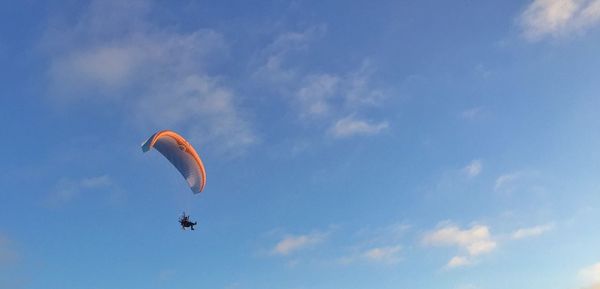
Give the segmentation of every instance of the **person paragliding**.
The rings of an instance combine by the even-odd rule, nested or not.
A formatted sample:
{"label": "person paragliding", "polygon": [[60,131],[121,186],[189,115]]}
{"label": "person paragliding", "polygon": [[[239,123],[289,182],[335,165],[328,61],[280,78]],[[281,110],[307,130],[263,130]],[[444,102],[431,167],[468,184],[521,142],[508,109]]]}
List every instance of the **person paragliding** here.
{"label": "person paragliding", "polygon": [[[142,144],[142,151],[146,152],[153,148],[160,152],[180,173],[185,179],[188,185],[194,194],[198,194],[203,191],[206,183],[206,171],[199,155],[189,142],[180,135],[170,130],[163,130],[152,135],[147,141]],[[183,229],[190,227],[192,231],[196,222],[189,221],[189,216],[184,213],[179,221]]]}
{"label": "person paragliding", "polygon": [[182,217],[180,217],[179,221],[183,230],[185,230],[185,228],[190,227],[192,231],[193,229],[194,231],[194,227],[197,223],[198,222],[193,222],[189,220],[189,217],[184,211]]}

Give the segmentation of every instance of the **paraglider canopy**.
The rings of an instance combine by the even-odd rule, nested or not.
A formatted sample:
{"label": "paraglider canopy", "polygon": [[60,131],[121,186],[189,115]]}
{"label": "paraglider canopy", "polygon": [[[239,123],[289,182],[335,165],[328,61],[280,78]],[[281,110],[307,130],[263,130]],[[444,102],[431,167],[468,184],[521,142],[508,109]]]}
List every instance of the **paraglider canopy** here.
{"label": "paraglider canopy", "polygon": [[142,144],[142,151],[146,152],[153,148],[160,152],[166,158],[167,158],[186,180],[190,188],[194,194],[202,192],[206,183],[206,172],[203,164],[198,154],[189,142],[180,135],[170,130],[163,130],[152,135],[147,141]]}

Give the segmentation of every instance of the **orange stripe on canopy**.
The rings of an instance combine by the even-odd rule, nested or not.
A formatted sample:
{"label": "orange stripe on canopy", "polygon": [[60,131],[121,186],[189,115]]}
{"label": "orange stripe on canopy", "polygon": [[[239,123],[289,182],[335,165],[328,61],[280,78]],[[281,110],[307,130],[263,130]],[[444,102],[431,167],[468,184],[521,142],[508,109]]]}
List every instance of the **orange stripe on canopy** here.
{"label": "orange stripe on canopy", "polygon": [[196,151],[193,147],[187,140],[177,133],[173,131],[169,130],[158,131],[150,140],[148,140],[144,146],[149,145],[145,150],[150,150],[148,149],[153,148],[157,141],[158,141],[162,138],[170,137],[176,141],[182,151],[184,151],[192,157],[196,163],[198,167],[201,178],[201,184],[198,192],[202,192],[206,183],[206,173],[205,168],[202,161],[200,157]]}

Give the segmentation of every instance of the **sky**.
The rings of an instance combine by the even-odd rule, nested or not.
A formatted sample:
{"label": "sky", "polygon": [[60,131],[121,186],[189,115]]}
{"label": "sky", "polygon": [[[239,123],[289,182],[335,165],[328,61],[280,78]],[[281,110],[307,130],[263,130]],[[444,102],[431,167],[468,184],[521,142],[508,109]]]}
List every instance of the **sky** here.
{"label": "sky", "polygon": [[[600,116],[600,0],[447,1],[415,0],[395,1],[165,1],[0,1],[0,121],[3,133],[0,155],[0,288],[31,289],[207,288],[220,289],[600,289]],[[193,196],[180,174],[156,151],[141,153],[140,144],[156,131],[171,129],[184,135],[200,154],[208,171],[205,192]],[[199,223],[195,231],[182,231],[177,220],[183,210]]]}

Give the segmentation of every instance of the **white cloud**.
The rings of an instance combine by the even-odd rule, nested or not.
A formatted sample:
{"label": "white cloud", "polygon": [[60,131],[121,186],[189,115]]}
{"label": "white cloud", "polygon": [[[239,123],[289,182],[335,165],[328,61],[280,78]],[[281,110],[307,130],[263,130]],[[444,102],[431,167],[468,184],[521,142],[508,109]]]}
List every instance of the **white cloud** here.
{"label": "white cloud", "polygon": [[541,225],[528,228],[523,228],[519,229],[512,233],[511,238],[514,240],[518,240],[533,237],[539,236],[547,232],[552,230],[555,226],[552,224],[544,224],[546,225]]}
{"label": "white cloud", "polygon": [[340,80],[338,76],[326,74],[319,75],[312,75],[307,77],[305,85],[298,90],[297,94],[297,98],[301,108],[301,112],[303,115],[314,116],[321,116],[325,115],[329,112],[331,104],[329,102],[330,99],[334,97],[337,91]]}
{"label": "white cloud", "polygon": [[460,116],[464,119],[469,120],[473,120],[481,117],[484,113],[483,107],[476,107],[468,109],[467,109],[461,112]]}
{"label": "white cloud", "polygon": [[62,178],[57,184],[46,200],[46,204],[52,207],[63,205],[76,199],[85,193],[89,193],[102,192],[107,194],[111,202],[119,202],[122,198],[123,191],[112,180],[109,176],[105,175],[100,176],[86,177],[80,179]]}
{"label": "white cloud", "polygon": [[392,265],[401,261],[402,257],[402,247],[401,242],[406,236],[411,227],[406,223],[403,222],[381,227],[373,227],[371,226],[358,230],[354,235],[357,239],[354,244],[350,246],[351,252],[337,259],[338,264],[347,265],[360,262],[365,263],[378,263]]}
{"label": "white cloud", "polygon": [[392,265],[396,264],[402,260],[402,246],[398,244],[393,245],[371,246],[361,245],[354,247],[355,251],[353,254],[349,254],[341,257],[337,259],[337,263],[343,265],[347,265],[359,263],[375,263],[388,265]]}
{"label": "white cloud", "polygon": [[0,265],[3,265],[10,264],[18,259],[18,255],[16,251],[11,247],[11,242],[8,238],[1,234],[0,235]]}
{"label": "white cloud", "polygon": [[510,173],[502,175],[497,178],[495,182],[494,190],[498,191],[507,187],[511,184],[515,182],[524,176],[524,173],[520,172],[512,172],[514,173]]}
{"label": "white cloud", "polygon": [[446,224],[446,225],[425,235],[423,241],[426,245],[437,246],[457,246],[466,250],[471,256],[475,256],[493,251],[496,247],[496,242],[493,240],[488,227],[481,225],[475,225],[468,229],[463,229],[451,224]]}
{"label": "white cloud", "polygon": [[320,233],[311,233],[313,234],[299,235],[290,235],[286,236],[280,241],[279,241],[271,251],[272,254],[277,255],[288,255],[296,251],[315,245],[324,241],[327,235]]}
{"label": "white cloud", "polygon": [[195,135],[194,143],[213,143],[215,148],[226,150],[236,150],[244,148],[257,141],[250,124],[240,111],[237,97],[233,89],[228,87],[222,77],[208,73],[209,67],[227,52],[227,43],[222,35],[212,29],[200,29],[190,32],[178,32],[171,29],[160,28],[151,23],[148,14],[152,6],[145,1],[135,1],[129,4],[118,1],[94,1],[86,12],[81,14],[75,25],[49,29],[43,41],[49,52],[50,66],[48,71],[55,100],[68,105],[75,102],[79,102],[118,107],[124,118],[142,127],[147,131],[170,127],[181,131],[187,135]]}
{"label": "white cloud", "polygon": [[571,32],[582,31],[592,27],[600,23],[600,0],[534,0],[525,10],[520,17],[520,23],[522,27],[524,36],[531,40],[538,40],[544,37],[549,36],[557,37],[566,35]]}
{"label": "white cloud", "polygon": [[384,98],[383,92],[372,85],[370,80],[374,71],[369,61],[365,61],[358,70],[350,72],[344,75],[340,74],[321,73],[309,74],[303,77],[300,86],[291,89],[296,91],[294,98],[298,106],[299,112],[301,116],[335,117],[344,114],[352,114],[370,107],[375,107],[380,105]]}
{"label": "white cloud", "polygon": [[369,60],[365,60],[359,69],[350,73],[345,77],[343,85],[346,86],[342,93],[343,93],[347,105],[352,107],[373,106],[379,105],[384,100],[384,93],[379,89],[375,87],[371,84],[371,79],[374,73],[374,68]]}
{"label": "white cloud", "polygon": [[600,262],[595,264],[587,267],[580,270],[579,273],[579,277],[584,283],[589,285],[592,284],[598,284],[599,288],[600,286]]}
{"label": "white cloud", "polygon": [[[422,240],[425,245],[432,246],[454,246],[466,252],[469,256],[473,257],[492,252],[497,247],[497,243],[493,239],[488,227],[481,225],[475,225],[468,229],[462,229],[452,224],[448,223],[433,231],[426,234]],[[466,265],[472,261],[466,257],[455,257],[447,263],[447,267],[455,267],[461,265]]]}
{"label": "white cloud", "polygon": [[483,168],[483,164],[481,160],[472,160],[467,166],[463,168],[463,172],[469,177],[474,177],[480,174]]}
{"label": "white cloud", "polygon": [[214,78],[198,75],[191,75],[171,83],[166,83],[155,91],[147,96],[145,100],[136,104],[135,109],[138,113],[137,117],[139,121],[152,124],[156,127],[187,127],[188,137],[196,144],[202,144],[208,142],[205,140],[219,140],[219,148],[227,150],[241,149],[256,142],[257,138],[249,128],[249,124],[240,117],[234,105],[235,94],[229,89],[220,85]]}
{"label": "white cloud", "polygon": [[365,120],[355,119],[354,116],[349,116],[339,120],[330,128],[330,132],[333,136],[337,138],[341,138],[353,136],[358,135],[370,135],[377,134],[389,127],[389,125],[386,121],[375,123]]}
{"label": "white cloud", "polygon": [[274,90],[280,95],[286,97],[293,108],[303,120],[308,121],[327,123],[335,122],[330,130],[335,136],[358,135],[371,135],[387,127],[387,122],[373,124],[363,121],[349,122],[350,118],[342,116],[356,114],[370,108],[380,106],[384,98],[384,93],[372,83],[373,67],[368,59],[364,61],[358,69],[342,73],[335,73],[300,69],[302,65],[297,64],[299,57],[291,53],[305,50],[311,42],[325,33],[326,29],[322,26],[313,26],[301,32],[287,32],[280,35],[272,44],[265,48],[258,60],[259,65],[254,74],[255,78],[269,83],[268,89]]}
{"label": "white cloud", "polygon": [[158,272],[158,277],[159,281],[166,281],[172,279],[176,274],[176,270],[172,269],[163,269]]}
{"label": "white cloud", "polygon": [[446,265],[447,268],[455,268],[470,265],[471,263],[470,259],[468,257],[462,256],[456,256],[449,260],[449,261]]}
{"label": "white cloud", "polygon": [[494,191],[504,193],[512,193],[516,191],[522,192],[537,193],[542,193],[546,190],[544,186],[539,183],[544,175],[540,172],[535,170],[519,170],[517,171],[509,172],[498,176],[495,181],[494,186]]}
{"label": "white cloud", "polygon": [[367,260],[373,262],[377,262],[390,264],[394,264],[400,261],[401,257],[400,258],[401,248],[400,244],[395,246],[390,246],[370,248],[361,255]]}
{"label": "white cloud", "polygon": [[[116,88],[127,84],[144,58],[137,53],[134,47],[109,47],[98,47],[85,51],[78,51],[55,60],[52,64],[51,73],[55,82],[72,82],[83,90],[85,86],[92,85],[99,87]],[[66,91],[69,88],[64,87]]]}
{"label": "white cloud", "polygon": [[298,81],[300,77],[298,76],[299,72],[285,64],[288,60],[293,58],[290,54],[304,50],[306,50],[311,42],[320,37],[326,32],[327,28],[323,25],[316,25],[308,28],[301,32],[291,31],[280,34],[271,44],[264,48],[259,58],[255,61],[258,62],[258,67],[254,73],[255,78],[268,82],[272,85],[278,85],[281,91],[286,92],[290,89],[287,86]]}

